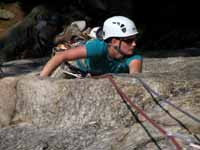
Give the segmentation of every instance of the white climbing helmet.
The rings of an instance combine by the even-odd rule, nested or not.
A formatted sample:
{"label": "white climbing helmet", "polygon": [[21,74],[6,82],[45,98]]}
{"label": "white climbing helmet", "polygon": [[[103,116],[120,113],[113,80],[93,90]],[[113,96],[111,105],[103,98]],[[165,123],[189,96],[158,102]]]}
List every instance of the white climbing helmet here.
{"label": "white climbing helmet", "polygon": [[105,40],[111,37],[128,37],[134,35],[135,35],[139,32],[137,30],[134,22],[128,18],[123,16],[113,16],[115,17],[111,17],[106,20],[105,21],[103,25],[103,39]]}
{"label": "white climbing helmet", "polygon": [[97,31],[102,27],[98,26],[93,28],[92,28],[88,35],[89,37],[93,38],[97,38]]}

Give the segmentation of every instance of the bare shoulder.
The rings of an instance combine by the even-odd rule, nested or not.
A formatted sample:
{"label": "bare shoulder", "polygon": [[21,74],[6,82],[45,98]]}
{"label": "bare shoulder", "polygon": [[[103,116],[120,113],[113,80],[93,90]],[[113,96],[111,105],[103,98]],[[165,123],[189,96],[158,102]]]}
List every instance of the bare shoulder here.
{"label": "bare shoulder", "polygon": [[142,60],[136,59],[135,59],[131,61],[129,65],[129,71],[130,75],[132,73],[138,73],[142,72]]}

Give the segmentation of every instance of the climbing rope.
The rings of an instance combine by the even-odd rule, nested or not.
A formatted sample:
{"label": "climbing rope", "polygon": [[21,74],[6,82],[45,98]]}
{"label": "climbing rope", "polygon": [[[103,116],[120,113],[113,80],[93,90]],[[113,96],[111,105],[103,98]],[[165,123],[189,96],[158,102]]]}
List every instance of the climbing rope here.
{"label": "climbing rope", "polygon": [[170,137],[174,137],[177,138],[181,140],[187,145],[192,148],[199,149],[200,150],[200,145],[198,142],[198,144],[194,142],[194,140],[189,137],[188,136],[177,133],[173,134],[174,133],[168,133],[169,138]]}
{"label": "climbing rope", "polygon": [[200,119],[199,119],[187,112],[178,107],[169,101],[169,98],[168,100],[161,96],[147,85],[143,80],[137,77],[135,77],[143,86],[148,92],[153,94],[153,95],[158,97],[159,99],[168,104],[180,112],[181,112],[193,120],[198,123],[200,123]]}
{"label": "climbing rope", "polygon": [[132,102],[122,91],[117,85],[115,81],[113,79],[112,75],[108,75],[110,74],[106,75],[103,75],[95,78],[108,78],[109,80],[115,88],[117,92],[124,101],[128,103],[131,107],[138,111],[144,118],[156,128],[161,132],[159,133],[162,133],[167,139],[171,140],[171,141],[175,146],[177,150],[181,150],[182,149],[180,145],[177,143],[176,139],[172,136],[168,136],[168,133],[161,127],[155,122],[150,118],[149,118],[143,110]]}
{"label": "climbing rope", "polygon": [[[104,74],[106,75],[96,76],[92,77],[95,78],[108,78],[109,80],[115,88],[117,92],[126,104],[127,104],[136,110],[150,123],[162,133],[166,138],[166,139],[171,140],[171,141],[175,146],[177,150],[178,150],[182,149],[175,139],[176,138],[178,138],[182,140],[186,143],[191,147],[198,149],[200,149],[200,144],[198,143],[192,142],[192,140],[191,139],[187,137],[177,133],[175,134],[169,133],[167,132],[154,121],[148,117],[144,111],[139,107],[132,102],[122,91],[117,85],[113,78],[112,74]],[[155,96],[164,102],[168,104],[177,110],[188,116],[190,118],[199,123],[200,123],[200,120],[187,112],[176,106],[169,101],[164,98],[157,93],[146,84],[143,80],[138,77],[135,77],[143,86],[147,92],[151,95],[153,99],[155,99],[154,95]],[[191,134],[199,141],[200,141],[198,137],[194,134],[180,121],[173,116],[166,110],[164,108],[164,111],[174,119]],[[161,106],[157,100],[156,103],[157,104],[161,107]],[[161,148],[156,144],[159,149]],[[120,76],[122,75],[118,75],[116,76]],[[136,120],[138,120],[137,117]]]}
{"label": "climbing rope", "polygon": [[152,97],[156,104],[160,106],[170,117],[179,123],[179,125],[180,125],[185,129],[187,130],[189,134],[193,135],[195,139],[199,142],[200,142],[200,141],[199,137],[191,132],[190,129],[185,126],[180,120],[176,118],[167,110],[158,102],[154,96],[155,95],[163,101],[165,102],[177,110],[181,112],[190,118],[199,123],[198,119],[192,115],[178,107],[173,104],[164,98],[162,97],[152,89],[141,79],[137,77],[136,78],[143,86],[146,90]]}

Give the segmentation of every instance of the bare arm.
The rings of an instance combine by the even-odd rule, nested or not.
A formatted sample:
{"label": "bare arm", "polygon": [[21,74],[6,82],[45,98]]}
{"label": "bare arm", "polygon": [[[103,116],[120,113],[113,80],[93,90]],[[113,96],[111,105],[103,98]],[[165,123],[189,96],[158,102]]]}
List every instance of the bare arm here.
{"label": "bare arm", "polygon": [[142,61],[140,60],[132,60],[129,65],[129,74],[137,73],[141,73],[142,71]]}
{"label": "bare arm", "polygon": [[41,77],[46,77],[50,75],[62,62],[66,61],[75,60],[81,58],[85,58],[86,56],[86,48],[84,46],[80,46],[75,48],[74,48],[61,52],[57,53],[55,56],[50,59],[44,67],[40,74]]}

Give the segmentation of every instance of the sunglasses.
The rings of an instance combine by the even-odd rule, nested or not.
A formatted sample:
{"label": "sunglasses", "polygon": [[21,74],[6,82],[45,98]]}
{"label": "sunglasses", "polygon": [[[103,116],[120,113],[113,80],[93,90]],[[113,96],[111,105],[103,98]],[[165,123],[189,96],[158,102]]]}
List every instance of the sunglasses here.
{"label": "sunglasses", "polygon": [[137,38],[126,38],[128,39],[124,38],[120,40],[122,40],[122,41],[129,44],[137,41]]}
{"label": "sunglasses", "polygon": [[137,41],[137,38],[135,37],[133,38],[122,38],[121,41],[126,42],[124,43],[130,44]]}

